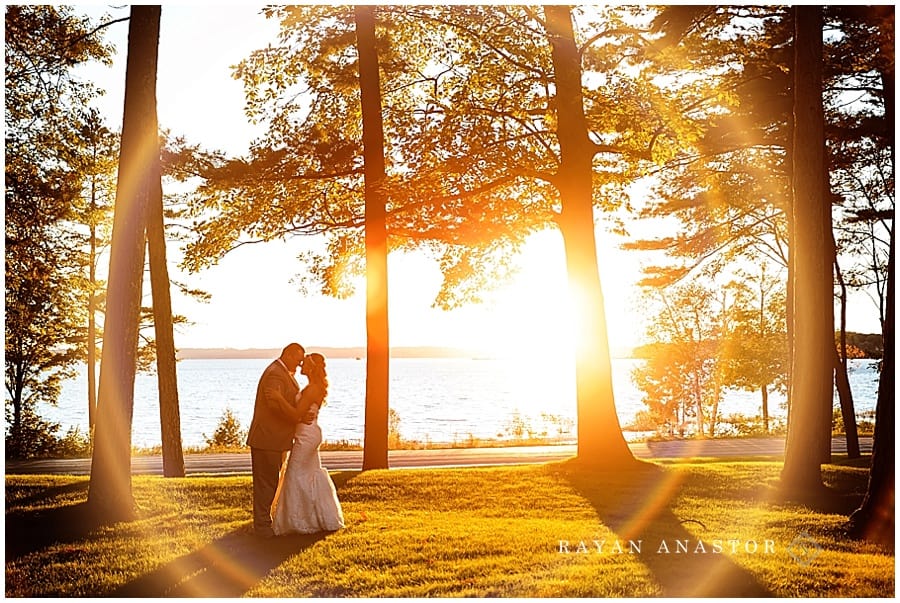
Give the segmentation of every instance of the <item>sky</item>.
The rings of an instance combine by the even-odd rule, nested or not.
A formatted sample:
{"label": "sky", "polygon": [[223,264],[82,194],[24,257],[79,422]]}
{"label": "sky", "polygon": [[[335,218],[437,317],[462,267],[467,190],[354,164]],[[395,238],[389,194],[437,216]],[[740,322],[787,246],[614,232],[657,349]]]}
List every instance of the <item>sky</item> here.
{"label": "sky", "polygon": [[[198,303],[173,293],[173,310],[193,322],[176,332],[176,347],[279,348],[293,340],[309,347],[365,346],[364,285],[351,299],[341,300],[301,293],[293,279],[305,269],[296,258],[298,252],[316,241],[296,240],[245,246],[227,255],[219,264],[195,274],[178,273],[178,249],[169,245],[170,277],[211,293],[210,303]],[[540,350],[570,350],[572,328],[561,234],[549,230],[530,239],[521,253],[519,277],[490,296],[487,303],[446,312],[430,307],[442,279],[436,263],[423,255],[391,255],[389,259],[389,315],[392,346],[446,346],[473,349],[487,354],[518,355]],[[157,95],[160,127],[204,146],[241,156],[260,131],[245,120],[242,84],[231,77],[231,67],[274,39],[278,23],[264,19],[256,5],[162,4]],[[598,255],[612,350],[618,355],[641,343],[640,291],[636,287],[641,258],[617,248],[624,240],[608,233],[598,226]],[[90,66],[81,73],[107,91],[93,102],[113,129],[121,126],[128,22],[111,25],[107,39],[116,46],[117,56],[112,67]],[[851,312],[851,330],[878,332],[876,312],[863,301],[858,311]],[[115,19],[127,16],[127,5],[79,4],[74,8],[97,19],[106,12]]]}

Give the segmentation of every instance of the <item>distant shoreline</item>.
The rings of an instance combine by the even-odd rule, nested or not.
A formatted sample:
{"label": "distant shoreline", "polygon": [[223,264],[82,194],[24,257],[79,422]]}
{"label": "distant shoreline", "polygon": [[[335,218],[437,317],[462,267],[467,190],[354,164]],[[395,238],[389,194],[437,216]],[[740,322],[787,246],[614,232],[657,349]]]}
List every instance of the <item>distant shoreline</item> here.
{"label": "distant shoreline", "polygon": [[[223,348],[184,348],[177,351],[177,359],[269,359],[278,357],[281,352],[281,348],[251,348],[245,349]],[[454,348],[420,346],[422,347],[397,347],[391,349],[391,357],[396,358],[485,358],[484,354],[469,350]],[[306,352],[318,352],[329,358],[366,358],[366,347],[331,347],[307,346]]]}
{"label": "distant shoreline", "polygon": [[[178,360],[187,359],[270,359],[277,358],[281,352],[281,348],[248,348],[244,349],[228,348],[184,348],[178,350],[176,356]],[[391,348],[391,358],[436,358],[493,359],[497,357],[479,351],[435,346],[409,346]],[[307,346],[305,351],[322,353],[326,358],[345,358],[362,359],[367,357],[366,347],[333,347]],[[613,358],[633,358],[632,350],[621,350],[613,353]]]}

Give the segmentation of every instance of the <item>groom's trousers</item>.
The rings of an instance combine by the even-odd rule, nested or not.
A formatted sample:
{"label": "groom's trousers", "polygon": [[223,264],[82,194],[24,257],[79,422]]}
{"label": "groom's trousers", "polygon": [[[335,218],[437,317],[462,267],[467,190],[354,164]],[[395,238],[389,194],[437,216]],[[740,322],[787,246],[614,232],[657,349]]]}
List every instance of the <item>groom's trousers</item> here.
{"label": "groom's trousers", "polygon": [[256,533],[263,533],[270,532],[272,524],[271,509],[276,492],[281,468],[287,451],[267,450],[251,447],[251,457],[253,492],[253,523]]}

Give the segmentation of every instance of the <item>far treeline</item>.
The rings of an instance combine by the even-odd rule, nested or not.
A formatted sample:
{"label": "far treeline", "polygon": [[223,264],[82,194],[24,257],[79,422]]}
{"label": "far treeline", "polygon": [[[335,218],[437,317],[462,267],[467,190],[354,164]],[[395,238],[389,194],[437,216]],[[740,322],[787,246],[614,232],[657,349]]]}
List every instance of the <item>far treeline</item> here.
{"label": "far treeline", "polygon": [[852,332],[846,332],[846,339],[847,346],[857,349],[861,354],[854,356],[859,358],[882,359],[884,351],[883,339],[880,334],[864,334]]}
{"label": "far treeline", "polygon": [[[851,332],[846,332],[846,340],[849,358],[881,359],[883,355],[883,337],[879,334],[867,334]],[[658,351],[660,347],[665,348],[665,344],[654,343],[656,344],[646,344],[635,348],[632,353],[632,357],[639,359],[647,359],[653,357]]]}
{"label": "far treeline", "polygon": [[[233,156],[159,127],[156,101],[162,6],[115,7],[97,23],[62,5],[6,6],[6,453],[26,458],[53,449],[56,427],[40,417],[38,404],[57,402],[61,382],[86,362],[92,453],[89,505],[105,523],[135,517],[130,464],[135,371],[156,360],[164,475],[184,476],[173,328],[188,319],[172,313],[171,287],[204,300],[209,295],[167,275],[167,248],[177,243],[183,271],[193,276],[244,245],[313,235],[323,246],[301,256],[300,285],[336,297],[349,297],[358,281],[366,286],[366,377],[363,470],[388,467],[390,347],[388,253],[418,251],[434,259],[444,275],[433,305],[446,309],[483,301],[484,292],[508,280],[513,258],[532,234],[552,228],[563,241],[574,323],[577,461],[612,474],[642,470],[622,434],[616,410],[597,238],[616,231],[644,261],[641,304],[648,321],[645,340],[660,343],[636,377],[655,420],[693,422],[699,434],[714,434],[721,391],[727,385],[759,392],[764,414],[770,390],[785,391],[789,405],[785,455],[778,490],[788,499],[824,497],[822,465],[831,461],[832,401],[837,387],[850,457],[860,455],[847,367],[854,348],[847,330],[848,296],[868,297],[883,340],[869,485],[866,497],[847,525],[854,536],[894,534],[895,81],[894,6],[563,5],[267,6],[261,14],[279,24],[279,35],[222,75],[243,83],[245,116],[262,132],[243,156]],[[124,23],[129,27],[122,132],[114,132],[90,106],[99,86],[76,77],[76,66],[113,60],[106,30]]]}

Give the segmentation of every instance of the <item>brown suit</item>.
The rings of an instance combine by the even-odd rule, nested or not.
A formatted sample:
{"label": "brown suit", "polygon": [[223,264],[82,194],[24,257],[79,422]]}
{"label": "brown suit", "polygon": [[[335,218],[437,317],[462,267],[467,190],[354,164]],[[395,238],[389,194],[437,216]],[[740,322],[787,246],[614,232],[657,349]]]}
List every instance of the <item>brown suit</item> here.
{"label": "brown suit", "polygon": [[301,409],[295,407],[295,399],[299,389],[298,384],[279,360],[275,360],[266,369],[261,377],[258,385],[253,416],[247,441],[251,449],[251,457],[253,481],[253,513],[254,527],[258,533],[271,532],[271,507],[275,496],[281,467],[286,453],[292,446],[293,436]]}
{"label": "brown suit", "polygon": [[285,451],[290,450],[296,425],[295,397],[299,390],[297,383],[280,361],[275,360],[266,369],[260,379],[257,390],[253,417],[248,434],[248,445],[252,448]]}

